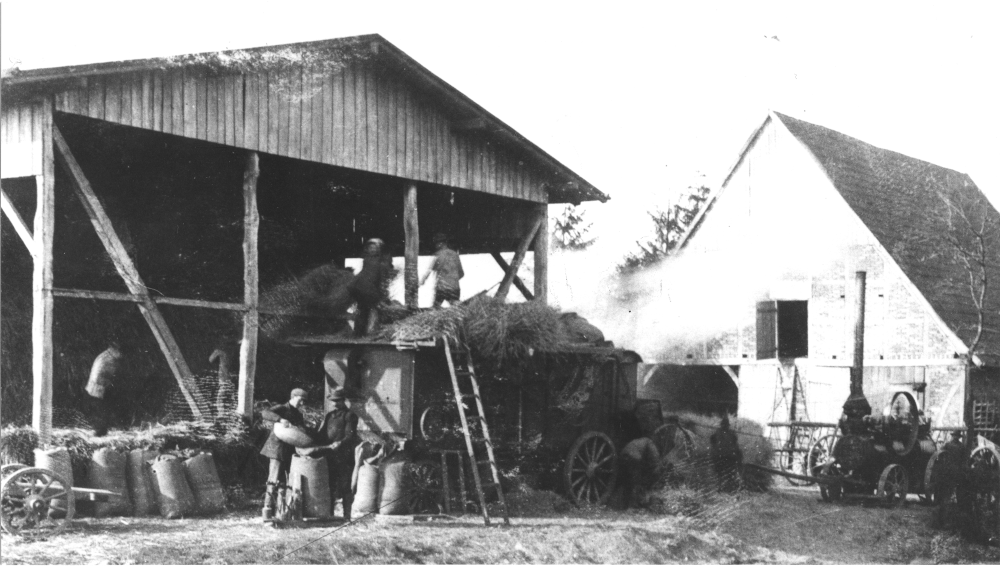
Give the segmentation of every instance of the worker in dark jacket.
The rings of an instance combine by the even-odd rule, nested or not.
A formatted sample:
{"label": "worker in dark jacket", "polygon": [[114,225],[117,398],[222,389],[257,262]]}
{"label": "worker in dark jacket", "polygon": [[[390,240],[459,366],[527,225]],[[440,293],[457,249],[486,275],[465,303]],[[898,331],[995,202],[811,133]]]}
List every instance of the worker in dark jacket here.
{"label": "worker in dark jacket", "polygon": [[380,239],[374,238],[368,240],[364,246],[362,269],[347,287],[352,298],[357,304],[354,332],[355,336],[364,336],[372,334],[377,327],[379,318],[378,306],[386,296],[386,287],[392,270],[391,257],[387,259],[383,252],[384,242]]}
{"label": "worker in dark jacket", "polygon": [[107,395],[115,386],[122,364],[122,354],[118,343],[113,341],[106,350],[102,351],[93,362],[86,387],[88,411],[95,436],[104,436],[107,432],[109,419],[113,409]]}
{"label": "worker in dark jacket", "polygon": [[742,452],[739,446],[737,434],[731,429],[728,415],[724,415],[718,430],[710,436],[710,449],[709,454],[714,469],[718,477],[720,489],[727,491],[734,491],[739,488],[742,480],[742,467],[743,459]]}
{"label": "worker in dark jacket", "polygon": [[328,467],[332,506],[338,498],[342,499],[342,505],[345,520],[350,521],[353,500],[352,477],[355,465],[355,448],[358,442],[357,431],[358,417],[348,409],[346,391],[342,388],[337,388],[330,393],[329,398],[334,404],[333,409],[327,414],[315,433],[316,445],[310,449],[313,454],[320,454],[326,457]]}
{"label": "worker in dark jacket", "polygon": [[263,448],[260,453],[270,459],[268,477],[262,515],[265,520],[273,518],[276,498],[286,487],[292,457],[295,452],[295,448],[279,439],[274,432],[274,427],[283,426],[291,426],[304,427],[305,423],[304,417],[300,409],[306,402],[307,394],[303,389],[296,388],[292,390],[289,401],[262,411],[262,419],[270,425],[271,431]]}
{"label": "worker in dark jacket", "polygon": [[422,286],[433,272],[436,276],[434,302],[433,307],[438,308],[446,301],[453,305],[459,302],[461,293],[460,286],[460,279],[464,277],[464,273],[459,253],[449,247],[447,236],[442,233],[436,233],[433,240],[436,250],[435,256],[429,268],[419,282]]}
{"label": "worker in dark jacket", "polygon": [[651,434],[631,441],[622,450],[621,459],[624,475],[625,501],[627,507],[643,507],[649,504],[649,492],[664,475],[666,466],[664,459],[675,446],[674,439],[677,427],[673,424],[663,424]]}

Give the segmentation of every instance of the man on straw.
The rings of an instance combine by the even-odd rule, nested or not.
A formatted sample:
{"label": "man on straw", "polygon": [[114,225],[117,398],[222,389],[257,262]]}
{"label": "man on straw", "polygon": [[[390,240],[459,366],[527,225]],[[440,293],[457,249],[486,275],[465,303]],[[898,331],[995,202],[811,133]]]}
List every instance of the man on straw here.
{"label": "man on straw", "polygon": [[676,430],[676,425],[668,423],[660,426],[649,436],[640,437],[628,443],[622,450],[622,468],[625,473],[624,482],[626,507],[643,507],[649,505],[649,492],[659,479],[663,476],[667,465],[664,459],[674,447],[675,443],[674,439]]}
{"label": "man on straw", "polygon": [[355,336],[359,337],[373,334],[377,327],[379,318],[378,308],[385,295],[386,282],[392,269],[391,257],[387,263],[383,253],[384,242],[376,237],[366,241],[364,249],[362,269],[347,287],[351,296],[357,304],[357,310],[354,329]]}
{"label": "man on straw", "polygon": [[719,428],[710,437],[710,457],[714,469],[718,477],[720,488],[725,491],[736,491],[741,486],[743,455],[739,446],[737,434],[731,429],[728,415],[723,415]]}
{"label": "man on straw", "polygon": [[280,440],[275,434],[274,426],[292,426],[303,427],[305,423],[303,415],[299,408],[305,404],[307,397],[306,391],[297,387],[291,391],[290,400],[286,403],[277,405],[262,411],[261,416],[270,426],[271,431],[265,444],[259,453],[269,458],[269,473],[262,511],[262,517],[265,521],[273,518],[274,514],[276,499],[287,483],[292,457],[295,452],[295,447]]}
{"label": "man on straw", "polygon": [[464,275],[460,257],[457,251],[451,249],[448,244],[448,237],[442,233],[436,233],[433,238],[436,252],[429,268],[420,281],[421,287],[426,281],[432,272],[436,274],[434,302],[433,306],[437,308],[441,307],[444,301],[448,301],[450,306],[459,302],[461,293],[459,281]]}
{"label": "man on straw", "polygon": [[338,497],[342,500],[344,519],[350,522],[353,499],[352,478],[355,465],[354,458],[355,446],[358,440],[357,431],[358,417],[348,409],[346,402],[348,397],[344,388],[338,387],[331,392],[328,398],[334,403],[332,410],[328,412],[316,432],[315,437],[318,445],[309,449],[309,453],[325,455],[327,461],[332,507]]}

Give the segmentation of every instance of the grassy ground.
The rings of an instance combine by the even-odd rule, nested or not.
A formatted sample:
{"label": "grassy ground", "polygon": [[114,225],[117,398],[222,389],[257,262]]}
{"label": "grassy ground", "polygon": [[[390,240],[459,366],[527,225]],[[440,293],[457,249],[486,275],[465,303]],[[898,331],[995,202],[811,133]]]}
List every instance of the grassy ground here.
{"label": "grassy ground", "polygon": [[414,522],[397,518],[365,518],[342,528],[335,524],[279,529],[263,526],[249,509],[217,517],[174,520],[126,518],[78,519],[66,533],[47,541],[29,542],[6,536],[0,537],[2,563],[202,564],[287,563],[721,563],[917,563],[1000,562],[1000,551],[963,543],[956,537],[929,529],[931,510],[912,503],[898,511],[850,503],[835,505],[821,503],[815,489],[717,498],[713,503],[714,513],[691,518],[637,511],[620,512],[604,509],[556,509],[551,505],[538,505],[529,517],[514,517],[511,527],[483,528],[480,518],[468,517],[446,522]]}

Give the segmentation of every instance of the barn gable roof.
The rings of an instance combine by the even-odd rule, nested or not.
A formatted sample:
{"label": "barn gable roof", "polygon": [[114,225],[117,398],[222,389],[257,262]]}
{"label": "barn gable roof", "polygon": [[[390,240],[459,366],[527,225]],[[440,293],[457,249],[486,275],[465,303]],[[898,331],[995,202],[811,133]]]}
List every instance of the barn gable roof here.
{"label": "barn gable roof", "polygon": [[577,174],[386,40],[378,34],[274,46],[136,60],[18,71],[13,71],[2,79],[3,95],[6,100],[79,88],[88,78],[181,68],[189,69],[200,68],[210,72],[251,72],[275,68],[319,66],[329,68],[354,60],[374,60],[376,65],[394,69],[402,74],[419,90],[439,100],[448,108],[453,127],[466,131],[475,131],[525,153],[555,181],[546,183],[549,202],[607,201],[609,197]]}
{"label": "barn gable roof", "polygon": [[995,362],[1000,350],[1000,215],[968,175],[895,152],[883,149],[827,128],[775,113],[788,130],[816,157],[841,195],[952,331],[968,346],[974,338],[978,324],[978,310],[972,299],[969,270],[962,263],[950,239],[957,238],[964,250],[974,251],[973,233],[951,209],[955,206],[969,216],[975,226],[992,232],[992,249],[988,249],[987,277],[990,282],[984,298],[986,320],[980,349]]}
{"label": "barn gable roof", "polygon": [[[877,147],[836,131],[774,112],[754,131],[723,183],[723,188],[769,122],[776,118],[814,156],[838,192],[947,326],[966,346],[970,346],[976,334],[979,310],[972,298],[969,273],[949,239],[957,237],[965,250],[973,250],[972,231],[961,229],[962,220],[953,214],[949,225],[949,208],[956,207],[963,210],[990,233],[986,274],[989,282],[984,299],[984,330],[978,349],[979,359],[990,365],[1000,365],[1000,215],[968,175],[895,152]],[[692,223],[678,247],[684,247],[700,227],[721,191],[716,191]]]}

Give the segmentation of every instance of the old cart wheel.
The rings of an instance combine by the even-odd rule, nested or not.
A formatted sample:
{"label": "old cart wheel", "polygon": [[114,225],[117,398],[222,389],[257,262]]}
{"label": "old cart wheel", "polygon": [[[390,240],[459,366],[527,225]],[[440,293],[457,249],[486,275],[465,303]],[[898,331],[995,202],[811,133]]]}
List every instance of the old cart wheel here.
{"label": "old cart wheel", "polygon": [[877,497],[890,506],[895,507],[901,506],[905,500],[908,492],[908,480],[906,471],[899,464],[890,464],[883,471],[879,479],[877,490]]}
{"label": "old cart wheel", "polygon": [[20,469],[28,468],[25,464],[13,463],[11,464],[7,464],[0,467],[0,480],[4,479],[9,475]]}
{"label": "old cart wheel", "polygon": [[811,446],[807,455],[807,459],[806,474],[812,477],[817,477],[825,464],[832,458],[834,447],[838,438],[838,434],[829,434],[821,437]]}
{"label": "old cart wheel", "polygon": [[[789,438],[778,452],[779,466],[782,470],[799,475],[807,475],[807,459],[813,432],[808,429],[792,426],[789,432]],[[784,477],[788,483],[795,486],[811,485],[811,481],[787,477]]]}
{"label": "old cart wheel", "polygon": [[890,413],[889,430],[891,446],[894,452],[900,456],[908,455],[917,444],[919,429],[919,413],[916,402],[912,395],[907,392],[898,392],[893,396],[890,406]]}
{"label": "old cart wheel", "polygon": [[936,471],[935,468],[942,459],[948,456],[942,456],[944,450],[937,450],[930,457],[925,468],[923,479],[923,489],[919,496],[922,503],[930,505],[938,504],[936,493],[937,484],[940,479],[940,470]]}
{"label": "old cart wheel", "polygon": [[409,509],[412,514],[440,514],[442,510],[441,503],[444,493],[442,483],[442,476],[440,465],[430,462],[414,462],[406,465],[410,490],[407,501]]}
{"label": "old cart wheel", "polygon": [[564,468],[564,481],[567,494],[573,503],[605,503],[614,489],[617,475],[617,456],[614,444],[608,436],[599,432],[591,431],[584,434],[575,441],[568,453]]}
{"label": "old cart wheel", "polygon": [[[827,502],[833,502],[841,499],[843,492],[843,487],[839,480],[832,482],[819,482],[820,493],[823,500]],[[817,475],[818,478],[823,478],[827,479],[844,477],[839,465],[832,461],[828,461],[820,470]]]}
{"label": "old cart wheel", "polygon": [[973,516],[980,535],[984,542],[994,543],[1000,540],[1000,454],[992,447],[984,446],[973,451],[970,457],[970,479],[969,484],[972,489],[972,506]]}
{"label": "old cart wheel", "polygon": [[57,534],[65,528],[73,516],[75,505],[75,498],[70,486],[64,479],[51,471],[39,468],[22,468],[9,475],[0,485],[0,526],[8,533],[25,537],[38,538]]}

